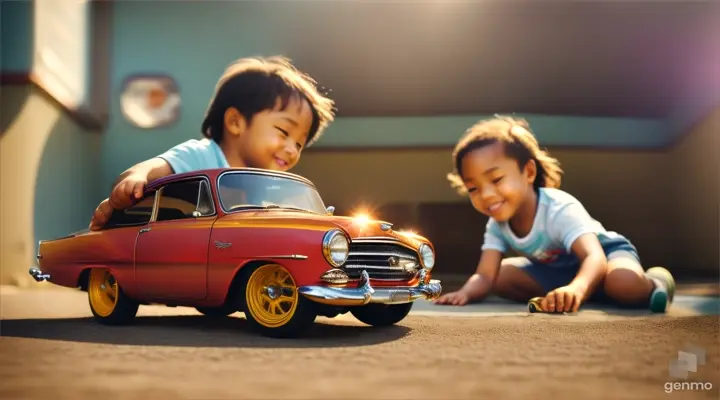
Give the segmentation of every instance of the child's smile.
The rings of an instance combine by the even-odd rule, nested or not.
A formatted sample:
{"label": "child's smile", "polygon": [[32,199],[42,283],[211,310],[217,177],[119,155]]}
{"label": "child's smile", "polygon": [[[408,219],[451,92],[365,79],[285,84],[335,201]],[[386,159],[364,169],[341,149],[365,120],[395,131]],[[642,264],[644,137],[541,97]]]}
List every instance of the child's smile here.
{"label": "child's smile", "polygon": [[531,188],[532,180],[528,178],[526,172],[519,167],[517,161],[506,156],[503,143],[496,143],[472,151],[464,157],[462,164],[462,175],[473,205],[478,211],[499,221],[506,221],[513,217],[524,202],[528,192]]}
{"label": "child's smile", "polygon": [[494,214],[498,212],[505,203],[504,201],[499,201],[491,204],[488,208],[489,212],[492,214]]}
{"label": "child's smile", "polygon": [[275,161],[277,165],[280,169],[284,169],[288,167],[289,163],[286,161],[278,157],[275,157]]}
{"label": "child's smile", "polygon": [[230,138],[223,151],[227,154],[231,154],[234,158],[232,162],[228,156],[229,165],[285,171],[296,165],[307,140],[308,134],[313,123],[313,115],[309,103],[292,97],[284,110],[280,105],[279,101],[274,109],[260,111],[253,116],[248,125],[238,112],[237,118],[230,118]]}

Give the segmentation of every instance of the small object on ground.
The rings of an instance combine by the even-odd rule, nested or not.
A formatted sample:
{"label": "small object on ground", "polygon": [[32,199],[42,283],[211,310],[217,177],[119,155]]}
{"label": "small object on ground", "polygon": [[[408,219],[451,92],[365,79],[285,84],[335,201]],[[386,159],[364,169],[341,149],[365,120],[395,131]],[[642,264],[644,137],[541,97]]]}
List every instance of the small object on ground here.
{"label": "small object on ground", "polygon": [[544,311],[542,308],[541,303],[543,299],[543,297],[534,297],[528,301],[528,311],[531,313],[543,313],[558,314],[562,314],[565,312],[559,311],[552,312],[548,311]]}
{"label": "small object on ground", "polygon": [[541,305],[542,297],[535,297],[531,299],[530,299],[528,303],[528,311],[531,313],[536,313],[543,312]]}

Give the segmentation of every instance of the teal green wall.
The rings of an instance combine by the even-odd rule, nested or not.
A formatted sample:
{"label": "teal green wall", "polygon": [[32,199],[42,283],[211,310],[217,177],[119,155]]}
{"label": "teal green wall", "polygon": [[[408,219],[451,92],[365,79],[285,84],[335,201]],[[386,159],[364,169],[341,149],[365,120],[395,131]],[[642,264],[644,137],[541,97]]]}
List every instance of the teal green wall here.
{"label": "teal green wall", "polygon": [[[465,130],[480,119],[492,117],[489,115],[472,116],[410,117],[374,118],[339,118],[328,131],[327,136],[317,143],[316,147],[358,147],[367,146],[390,147],[406,147],[410,145],[427,146],[452,146]],[[664,120],[654,119],[603,118],[549,116],[529,114],[517,115],[526,118],[544,146],[607,146],[637,148],[644,148],[661,146],[669,139]]]}
{"label": "teal green wall", "polygon": [[22,72],[28,71],[31,65],[33,36],[32,28],[33,18],[33,3],[29,0],[17,0],[15,1],[2,1],[0,5],[0,71],[5,73]]}
{"label": "teal green wall", "polygon": [[[211,7],[201,2],[172,2],[172,8],[162,2],[114,2],[111,41],[111,110],[108,128],[100,135],[83,136],[81,129],[67,121],[50,140],[41,171],[39,190],[57,190],[70,179],[72,189],[86,194],[82,201],[57,208],[75,210],[51,218],[68,218],[58,224],[61,228],[37,228],[53,230],[49,235],[75,229],[100,199],[106,195],[118,174],[133,164],[151,157],[184,140],[200,137],[200,123],[217,80],[228,63],[242,56],[283,54],[293,57],[293,49],[285,46],[282,26],[298,8],[280,4],[240,2],[213,2]],[[520,115],[528,119],[543,145],[551,146],[615,147],[644,149],[666,145],[698,112],[695,106],[681,110],[669,119],[588,118],[536,115]],[[484,116],[444,116],[440,117],[375,118],[338,118],[316,148],[361,147],[451,146],[465,129]],[[118,96],[123,82],[129,75],[165,73],[177,80],[183,98],[181,118],[175,125],[163,129],[143,130],[133,127],[121,115]],[[2,72],[27,70],[30,66],[32,37],[32,1],[2,2]],[[95,159],[83,155],[95,148],[100,152]],[[308,13],[314,5],[308,4]]]}
{"label": "teal green wall", "polygon": [[[279,4],[259,4],[244,2],[214,2],[211,8],[200,2],[174,2],[172,8],[163,7],[164,12],[159,13],[159,2],[115,2],[113,11],[112,58],[112,92],[110,124],[103,137],[102,186],[109,187],[119,173],[133,164],[153,156],[184,140],[200,137],[200,124],[217,80],[227,65],[242,56],[282,54],[292,57],[292,49],[283,46],[281,22],[290,18],[294,8]],[[451,146],[464,130],[483,116],[446,116],[441,117],[385,118],[339,118],[328,130],[325,137],[316,144],[317,148],[334,147]],[[528,119],[543,145],[586,146],[637,148],[659,147],[668,142],[672,135],[663,119],[580,118],[522,115]],[[123,82],[129,75],[165,73],[177,80],[183,100],[181,117],[175,125],[161,129],[143,130],[134,127],[121,116],[118,97]]]}
{"label": "teal green wall", "polygon": [[108,192],[100,188],[100,148],[102,133],[84,129],[69,117],[56,103],[52,102],[52,107],[59,110],[61,115],[49,134],[39,168],[36,183],[35,219],[34,226],[36,238],[41,239],[59,237],[88,227],[92,214],[99,202],[107,196]]}
{"label": "teal green wall", "polygon": [[[101,133],[84,129],[71,119],[65,109],[32,84],[23,85],[3,85],[0,89],[0,120],[2,120],[2,134],[17,136],[19,134],[29,142],[40,142],[44,144],[35,182],[35,195],[33,207],[33,230],[34,239],[31,245],[35,248],[38,240],[58,237],[87,227],[95,207],[107,195],[106,191],[100,189],[100,153]],[[23,132],[17,132],[18,125],[13,123],[20,118],[24,119]],[[46,121],[56,121],[48,129],[46,122],[34,124],[27,120]],[[36,164],[30,162],[26,165],[17,165],[18,168],[35,168]],[[21,148],[4,150],[16,153],[32,146],[26,146]],[[2,142],[4,146],[13,146],[16,140]],[[30,227],[18,227],[19,232]],[[36,155],[28,155],[28,159],[33,159]],[[31,171],[25,174],[33,175]]]}

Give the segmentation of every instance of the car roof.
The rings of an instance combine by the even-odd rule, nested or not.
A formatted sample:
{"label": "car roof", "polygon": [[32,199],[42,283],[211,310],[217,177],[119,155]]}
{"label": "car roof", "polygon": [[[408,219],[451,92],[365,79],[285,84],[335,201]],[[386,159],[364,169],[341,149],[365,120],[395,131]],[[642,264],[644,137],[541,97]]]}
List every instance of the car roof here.
{"label": "car roof", "polygon": [[300,181],[316,188],[312,181],[302,176],[293,173],[256,168],[243,167],[245,168],[220,168],[199,170],[176,174],[172,174],[161,178],[148,185],[147,190],[152,190],[169,182],[187,178],[207,176],[212,181],[222,174],[227,173],[241,173],[265,175],[291,179]]}

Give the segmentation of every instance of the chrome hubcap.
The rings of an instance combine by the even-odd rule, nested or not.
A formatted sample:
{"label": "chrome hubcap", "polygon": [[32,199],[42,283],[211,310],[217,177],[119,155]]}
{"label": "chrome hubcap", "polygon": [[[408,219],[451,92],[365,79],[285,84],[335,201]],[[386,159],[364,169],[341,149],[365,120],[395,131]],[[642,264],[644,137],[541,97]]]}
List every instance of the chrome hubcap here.
{"label": "chrome hubcap", "polygon": [[282,296],[293,296],[293,292],[294,292],[292,288],[285,288],[272,285],[273,286],[263,286],[263,293],[267,295],[270,299],[274,300]]}
{"label": "chrome hubcap", "polygon": [[265,292],[271,300],[272,299],[277,299],[280,295],[280,291],[277,287],[273,286],[267,286],[263,288]]}

